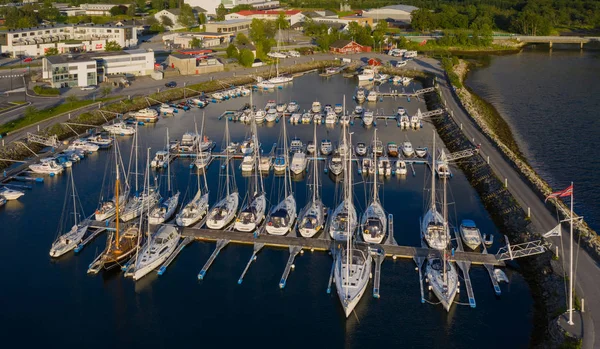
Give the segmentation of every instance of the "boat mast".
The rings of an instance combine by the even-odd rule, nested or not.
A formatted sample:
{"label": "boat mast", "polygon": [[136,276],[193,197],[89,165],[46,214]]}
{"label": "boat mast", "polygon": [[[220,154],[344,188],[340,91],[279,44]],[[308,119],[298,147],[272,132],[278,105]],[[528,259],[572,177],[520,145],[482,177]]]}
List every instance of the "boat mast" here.
{"label": "boat mast", "polygon": [[289,165],[287,143],[287,136],[286,129],[285,114],[282,114],[283,127],[284,149],[284,160],[285,164],[284,181],[284,197],[287,198],[288,194],[288,181],[290,181],[289,184],[290,190],[291,192],[291,178],[290,180],[289,170],[290,166]]}
{"label": "boat mast", "polygon": [[138,137],[137,122],[135,126],[136,128],[135,136],[134,140],[135,158],[135,186],[136,196],[138,193],[138,177],[139,173],[138,162]]}
{"label": "boat mast", "polygon": [[435,137],[435,129],[433,132],[433,147],[432,152],[430,152],[431,158],[432,156],[431,178],[431,211],[434,218],[435,216],[436,209],[435,194],[435,171],[436,161],[435,156],[436,158]]}
{"label": "boat mast", "polygon": [[314,124],[314,130],[313,143],[315,146],[315,150],[313,154],[313,178],[314,182],[313,186],[313,204],[316,202],[317,198],[318,183],[317,158],[317,148],[316,144],[317,140],[316,135],[316,123],[312,123]]}
{"label": "boat mast", "polygon": [[352,237],[351,233],[350,210],[350,203],[351,197],[350,193],[351,183],[351,176],[350,172],[349,167],[351,163],[351,155],[347,158],[349,159],[347,163],[345,161],[345,178],[347,179],[346,200],[348,218],[347,219],[347,228],[346,251],[346,275],[345,292],[346,290],[345,303],[349,302],[348,301],[348,295],[349,275],[350,261],[352,260],[351,255],[351,241]]}
{"label": "boat mast", "polygon": [[[147,148],[147,167],[146,171],[147,171],[146,179],[147,183],[146,190],[147,196],[147,200],[149,200],[150,196],[150,151],[151,147]],[[150,206],[151,206],[149,202],[147,202],[147,226],[148,246],[150,243],[150,220],[149,222],[150,214]],[[142,219],[143,215],[142,213],[140,220],[140,229],[141,231]],[[138,250],[139,248],[139,243],[138,245]],[[167,128],[167,132],[168,134],[168,130]],[[143,211],[143,206],[142,209]]]}
{"label": "boat mast", "polygon": [[228,197],[230,193],[229,184],[229,160],[230,162],[229,155],[229,148],[228,150],[230,140],[229,139],[228,118],[226,118],[226,131],[225,129],[226,135],[226,185],[226,194]]}
{"label": "boat mast", "polygon": [[[167,155],[166,159],[167,161],[167,178],[168,190],[168,194],[169,196],[171,192],[170,179],[170,156],[169,137],[169,132],[167,127],[167,143],[166,147]],[[148,156],[149,158],[149,153]]]}
{"label": "boat mast", "polygon": [[74,211],[73,210],[74,218],[74,224],[76,227],[78,223],[77,220],[77,211],[76,200],[75,187],[73,175],[73,171],[71,171],[71,180],[72,192]]}
{"label": "boat mast", "polygon": [[[205,116],[205,112],[203,111],[202,121],[201,130],[200,140],[198,142],[198,151],[200,155],[202,152],[202,148],[201,150],[203,139],[204,141],[204,126]],[[205,171],[203,177],[205,188],[208,192],[208,188],[206,176],[206,172]],[[198,187],[200,191],[199,182],[199,177],[198,179]]]}
{"label": "boat mast", "polygon": [[[377,176],[377,171],[376,172],[375,170],[374,181],[374,187],[373,202],[376,202],[378,199],[378,195],[377,180],[376,182]],[[373,148],[374,164],[373,162],[372,166],[375,166],[376,171],[377,169],[377,159],[376,152]],[[376,140],[377,140],[376,136],[376,132],[377,130],[375,127],[374,134],[374,142],[376,145]]]}
{"label": "boat mast", "polygon": [[[119,170],[117,150],[118,145],[116,141],[116,136],[115,138],[115,164],[116,170],[115,193],[115,206],[116,210],[115,231],[115,246],[117,251],[119,248],[119,220],[120,222],[119,216],[120,210],[119,205],[120,201],[119,190],[119,183],[120,179]],[[136,190],[137,188],[137,179],[136,181]],[[137,138],[137,131],[136,136]]]}
{"label": "boat mast", "polygon": [[[198,134],[196,118],[194,117],[195,133],[198,138],[196,140],[196,159],[198,159],[200,158],[199,153],[200,155],[200,150],[201,146],[202,136]],[[201,191],[200,184],[200,176],[197,170],[197,187],[199,192]]]}
{"label": "boat mast", "polygon": [[447,270],[446,259],[446,249],[448,244],[447,237],[448,228],[447,207],[447,199],[446,180],[446,176],[443,176],[443,233],[442,231],[443,237],[444,247],[442,251],[443,253],[443,281],[444,285],[447,285]]}

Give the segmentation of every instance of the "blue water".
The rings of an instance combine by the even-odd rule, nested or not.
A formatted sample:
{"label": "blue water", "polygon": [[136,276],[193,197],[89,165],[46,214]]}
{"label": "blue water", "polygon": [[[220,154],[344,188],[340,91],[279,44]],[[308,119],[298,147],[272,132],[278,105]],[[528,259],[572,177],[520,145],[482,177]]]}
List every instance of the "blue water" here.
{"label": "blue water", "polygon": [[600,69],[600,52],[596,50],[573,50],[573,45],[555,45],[551,52],[544,44],[524,49],[522,53],[491,58],[490,64],[469,74],[467,83],[474,91],[492,104],[509,123],[521,150],[533,168],[556,190],[564,189],[574,181],[575,211],[584,216],[587,223],[596,231],[600,230],[600,208],[597,204],[600,193],[600,164],[598,136],[600,132],[600,124],[598,120],[600,81],[598,73]]}
{"label": "blue water", "polygon": [[[374,347],[378,346],[452,348],[478,347],[499,348],[524,348],[528,346],[532,319],[532,298],[527,284],[518,272],[507,270],[512,283],[502,287],[502,297],[495,297],[487,272],[482,267],[473,267],[471,274],[477,305],[476,310],[464,305],[454,305],[449,314],[439,305],[421,304],[417,273],[412,260],[387,260],[382,264],[381,299],[372,298],[372,282],[351,318],[346,319],[334,291],[326,293],[332,257],[322,252],[308,252],[298,256],[285,289],[277,287],[289,253],[284,249],[263,248],[240,286],[237,281],[252,252],[252,246],[229,245],[220,254],[202,282],[196,276],[214,248],[214,243],[195,242],[188,246],[162,276],[151,275],[136,283],[118,273],[110,272],[92,276],[86,274],[88,265],[105,245],[105,237],[101,236],[79,253],[53,261],[47,254],[55,237],[64,199],[68,176],[61,175],[37,185],[17,202],[11,202],[0,210],[3,250],[0,272],[3,278],[0,296],[1,324],[4,342],[29,347],[35,346],[68,348],[233,346],[240,347]],[[384,180],[382,192],[383,207],[394,215],[395,237],[399,244],[419,246],[418,220],[424,211],[424,182],[429,181],[425,165],[416,165],[416,176]],[[297,100],[303,110],[317,98],[323,103],[341,103],[344,93],[351,107],[355,82],[338,76],[326,80],[314,74],[295,80],[293,85],[275,93],[254,94],[254,103],[262,107],[268,99]],[[450,210],[453,223],[464,218],[474,219],[484,232],[498,234],[476,193],[459,170],[454,168],[455,176],[450,181]],[[72,169],[85,212],[90,215],[97,206],[109,152],[101,151],[75,165]],[[168,126],[172,140],[194,129],[194,115],[200,123],[202,111],[195,110],[160,120],[156,125],[140,127],[140,148],[152,147],[152,153],[163,146]],[[419,131],[402,131],[393,123],[387,126],[380,122],[378,134],[384,142],[393,141],[399,143],[409,137],[415,146],[431,145],[431,125]],[[247,102],[247,98],[209,106],[206,110],[207,134],[221,145],[225,121],[216,119],[225,109],[234,109]],[[189,199],[197,179],[189,168],[190,160],[180,159],[173,162],[174,186]],[[424,111],[424,103],[415,99],[390,99],[367,108],[391,114],[402,104],[412,115],[419,106]],[[270,127],[259,127],[259,138],[267,150],[279,138],[281,123]],[[336,184],[326,175],[322,175],[324,201],[329,208],[335,204]],[[214,161],[208,170],[211,204],[217,200],[219,165]],[[359,212],[364,210],[368,187],[357,174],[354,189]],[[288,135],[312,140],[313,125],[288,126]],[[272,204],[276,202],[280,179],[271,175],[264,180]],[[300,180],[293,183],[299,209],[306,204],[306,181]],[[355,142],[370,141],[373,132],[355,124],[352,128]],[[340,130],[318,126],[318,140],[328,137],[337,142]],[[249,128],[245,125],[230,123],[232,139],[241,141]],[[119,144],[127,162],[132,138],[119,137]],[[236,180],[243,197],[246,184],[236,164]],[[466,291],[461,284],[460,303],[467,303]],[[436,303],[435,296],[426,294],[427,299]]]}

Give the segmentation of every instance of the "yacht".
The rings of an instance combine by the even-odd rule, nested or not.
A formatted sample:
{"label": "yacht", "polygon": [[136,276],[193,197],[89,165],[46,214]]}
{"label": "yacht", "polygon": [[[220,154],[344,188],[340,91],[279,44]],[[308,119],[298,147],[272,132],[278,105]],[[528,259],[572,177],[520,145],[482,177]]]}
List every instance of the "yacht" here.
{"label": "yacht", "polygon": [[425,269],[425,274],[430,287],[436,296],[440,301],[443,307],[448,311],[452,305],[459,287],[458,276],[457,271],[453,263],[450,262],[445,259],[432,255],[428,257]]}
{"label": "yacht", "polygon": [[156,152],[155,156],[151,162],[151,167],[156,168],[166,168],[168,164],[169,164],[171,160],[171,156],[169,152],[165,150],[161,150]]}
{"label": "yacht", "polygon": [[367,101],[370,102],[376,102],[378,97],[377,92],[373,90],[370,90],[367,96]]}
{"label": "yacht", "polygon": [[254,119],[257,124],[259,124],[265,121],[266,117],[266,113],[264,110],[260,109],[256,111],[256,112],[254,115]]}
{"label": "yacht", "polygon": [[170,106],[168,104],[164,103],[162,103],[159,108],[159,112],[164,115],[171,115],[178,112],[178,109]]}
{"label": "yacht", "polygon": [[211,95],[212,98],[216,100],[221,101],[225,99],[225,97],[224,93],[220,92],[216,92]]}
{"label": "yacht", "polygon": [[311,122],[312,118],[312,114],[307,112],[302,114],[301,121],[302,124],[309,124]]}
{"label": "yacht", "polygon": [[296,101],[292,101],[289,103],[288,104],[286,109],[288,113],[296,113],[294,112],[298,111],[299,107],[298,103]]}
{"label": "yacht", "polygon": [[96,134],[87,138],[87,142],[98,145],[101,149],[108,148],[113,145],[113,139],[111,138],[103,138],[100,134]]}
{"label": "yacht", "polygon": [[355,151],[358,156],[365,156],[367,152],[367,147],[365,143],[364,142],[360,142],[356,144]]}
{"label": "yacht", "polygon": [[290,123],[295,124],[296,124],[300,123],[302,116],[302,114],[298,113],[293,113],[290,118]]}
{"label": "yacht", "polygon": [[460,233],[463,241],[467,246],[473,250],[476,250],[481,244],[481,234],[474,221],[465,219],[461,222],[460,229]]}
{"label": "yacht", "polygon": [[295,152],[293,155],[292,160],[290,166],[290,170],[293,174],[298,175],[302,174],[306,169],[307,163],[306,154],[303,152]]}
{"label": "yacht", "polygon": [[[154,225],[163,223],[169,220],[173,215],[177,208],[180,194],[181,193],[177,192],[169,197],[151,211],[149,215],[149,223]],[[168,192],[170,193],[170,189]]]}
{"label": "yacht", "polygon": [[316,101],[312,103],[311,111],[314,113],[320,113],[322,109],[321,104],[320,102]]}
{"label": "yacht", "polygon": [[[230,158],[229,153],[226,153],[225,160],[225,166],[220,166],[226,170],[221,176],[224,180],[223,188],[225,188],[224,196],[212,208],[208,213],[207,217],[206,224],[209,229],[224,229],[235,217],[239,204],[239,195],[236,187],[235,186],[235,175],[230,172]],[[225,144],[230,144],[228,123],[226,119],[225,136]]]}
{"label": "yacht", "polygon": [[404,143],[403,141],[402,150],[403,154],[407,157],[412,157],[414,154],[414,150],[411,142],[409,141],[405,141]]}
{"label": "yacht", "polygon": [[[198,222],[205,216],[208,211],[209,205],[209,194],[207,189],[205,193],[199,187],[198,190],[194,197],[190,200],[176,216],[176,225],[185,227],[190,226]],[[206,178],[207,177],[203,176],[205,180],[205,188],[209,188],[206,183]]]}
{"label": "yacht", "polygon": [[342,157],[339,152],[336,151],[331,157],[329,160],[328,167],[329,172],[336,176],[341,175],[343,171],[344,167],[343,161]]}
{"label": "yacht", "polygon": [[405,109],[406,108],[404,108],[400,106],[400,107],[397,108],[397,115],[400,116],[407,115],[407,113]]}
{"label": "yacht", "polygon": [[175,251],[181,236],[177,229],[173,226],[169,225],[162,225],[155,234],[151,236],[138,254],[135,262],[135,266],[133,278],[135,282],[162,265]]}
{"label": "yacht", "polygon": [[331,126],[336,124],[338,119],[336,114],[334,112],[330,112],[326,115],[325,120],[325,124],[329,125]]}
{"label": "yacht", "polygon": [[334,112],[332,107],[331,104],[326,104],[323,109],[323,111],[325,114],[332,113]]}
{"label": "yacht", "polygon": [[343,105],[341,104],[335,104],[334,108],[333,109],[334,112],[339,115],[339,114],[343,114],[342,113],[344,109],[343,110]]}
{"label": "yacht", "polygon": [[308,154],[314,154],[316,150],[316,145],[314,141],[308,141],[307,143],[306,150]]}
{"label": "yacht", "polygon": [[154,109],[148,108],[144,108],[142,109],[137,111],[130,114],[136,121],[141,121],[146,123],[155,122],[158,120],[158,112]]}
{"label": "yacht", "polygon": [[[373,196],[371,201],[361,218],[362,237],[365,242],[370,243],[381,244],[387,233],[387,215],[384,210],[379,199],[378,194],[379,189],[377,185],[377,176],[373,176],[374,181],[373,184]],[[375,153],[373,156],[373,162],[378,162]]]}
{"label": "yacht", "polygon": [[248,173],[253,171],[255,166],[255,156],[252,154],[248,155],[245,155],[240,166],[242,171]]}
{"label": "yacht", "polygon": [[405,161],[401,160],[397,160],[399,161],[396,161],[396,171],[395,171],[397,175],[401,175],[402,176],[407,174],[407,169]]}
{"label": "yacht", "polygon": [[369,67],[364,67],[362,73],[358,75],[359,82],[364,81],[373,81],[373,80],[375,76],[375,71],[374,69]]}
{"label": "yacht", "polygon": [[394,142],[389,142],[387,145],[387,152],[390,157],[398,157],[399,153],[397,144]]}
{"label": "yacht", "polygon": [[340,124],[345,125],[349,125],[351,120],[351,119],[349,115],[343,115],[338,119],[340,120]]}
{"label": "yacht", "polygon": [[421,158],[425,157],[427,154],[427,148],[425,147],[418,147],[414,149],[415,151],[416,156],[417,156]]}
{"label": "yacht", "polygon": [[406,129],[410,128],[410,120],[409,116],[405,114],[406,115],[403,115],[399,116],[399,120],[401,129]]}
{"label": "yacht", "polygon": [[371,111],[365,111],[362,118],[363,122],[365,126],[369,126],[373,124],[374,122],[374,113]]}
{"label": "yacht", "polygon": [[92,143],[87,140],[83,139],[76,139],[78,140],[74,140],[68,148],[70,150],[78,149],[87,152],[95,152],[99,150],[100,146]]}
{"label": "yacht", "polygon": [[343,160],[343,169],[345,181],[343,182],[343,196],[342,200],[335,209],[332,214],[329,230],[331,238],[337,241],[351,240],[357,227],[357,213],[353,202],[352,171],[352,162],[351,155]]}
{"label": "yacht", "polygon": [[320,113],[314,113],[313,116],[313,123],[317,124],[321,124],[323,120],[323,115]]}
{"label": "yacht", "polygon": [[353,247],[349,240],[347,249],[341,249],[336,259],[334,272],[335,282],[337,293],[345,313],[348,318],[362,297],[367,287],[371,272],[371,257],[368,251]]}
{"label": "yacht", "polygon": [[104,125],[103,128],[106,131],[112,134],[119,135],[132,135],[136,132],[135,128],[129,126],[124,122],[120,121],[109,125]]}
{"label": "yacht", "polygon": [[365,89],[361,88],[359,88],[356,93],[356,99],[358,103],[362,103],[365,101],[366,97]]}
{"label": "yacht", "polygon": [[[325,224],[324,211],[324,206],[319,193],[319,179],[318,162],[316,152],[313,152],[313,161],[312,184],[312,197],[307,204],[301,211],[298,217],[298,230],[303,237],[308,238],[312,237],[322,230]],[[314,127],[313,144],[316,143],[316,124]]]}
{"label": "yacht", "polygon": [[303,148],[303,143],[298,137],[294,137],[290,143],[290,152],[292,153],[301,152]]}
{"label": "yacht", "polygon": [[207,168],[212,161],[212,155],[210,150],[206,151],[199,151],[194,162],[194,165],[199,169],[203,169]]}
{"label": "yacht", "polygon": [[265,80],[257,83],[257,87],[266,90],[270,90],[275,88],[275,84],[267,80]]}
{"label": "yacht", "polygon": [[200,139],[200,135],[195,132],[187,132],[183,134],[180,144],[180,151],[187,152],[191,152],[195,151]]}
{"label": "yacht", "polygon": [[287,166],[286,156],[282,155],[277,155],[279,156],[276,156],[274,161],[273,166],[275,172],[280,173],[284,172],[286,170]]}
{"label": "yacht", "polygon": [[285,103],[278,103],[276,107],[276,111],[280,113],[281,113],[285,112],[287,108],[287,104]]}
{"label": "yacht", "polygon": [[357,105],[354,110],[354,114],[357,115],[361,115],[364,111],[363,107],[359,105]]}
{"label": "yacht", "polygon": [[64,167],[59,165],[54,158],[44,158],[40,160],[40,163],[33,164],[29,166],[30,170],[35,173],[44,174],[48,174],[52,176],[58,174],[63,173]]}
{"label": "yacht", "polygon": [[9,188],[10,187],[2,186],[4,187],[0,187],[0,196],[5,198],[7,200],[16,200],[20,198],[21,196],[25,195],[25,193],[21,191]]}
{"label": "yacht", "polygon": [[320,150],[321,154],[326,155],[332,154],[331,153],[333,149],[333,146],[331,141],[327,139],[323,140],[322,140],[320,144]]}
{"label": "yacht", "polygon": [[378,174],[384,176],[388,177],[391,176],[391,164],[389,159],[385,156],[384,156],[380,158],[379,159],[377,163],[378,169]]}
{"label": "yacht", "polygon": [[413,129],[417,129],[421,127],[421,119],[418,114],[416,115],[411,116],[410,120],[410,124]]}
{"label": "yacht", "polygon": [[276,101],[274,100],[268,100],[267,104],[265,106],[265,110],[274,109],[276,109],[277,105]]}
{"label": "yacht", "polygon": [[275,108],[269,108],[266,113],[265,118],[266,122],[274,122],[276,121],[278,116],[277,112]]}
{"label": "yacht", "polygon": [[273,164],[273,159],[269,156],[262,156],[264,157],[260,157],[259,166],[260,171],[263,172],[269,172]]}
{"label": "yacht", "polygon": [[374,167],[372,159],[368,157],[364,157],[361,161],[361,174],[366,175],[375,173],[374,172]]}

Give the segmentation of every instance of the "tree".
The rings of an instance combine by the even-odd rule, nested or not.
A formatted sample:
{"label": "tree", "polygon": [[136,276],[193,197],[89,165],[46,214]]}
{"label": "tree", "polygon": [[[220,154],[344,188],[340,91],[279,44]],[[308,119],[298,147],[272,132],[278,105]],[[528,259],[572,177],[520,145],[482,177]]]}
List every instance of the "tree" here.
{"label": "tree", "polygon": [[112,91],[112,88],[110,86],[106,86],[102,88],[101,91],[102,96],[105,97],[109,95]]}
{"label": "tree", "polygon": [[105,45],[105,51],[121,51],[122,49],[122,47],[115,41],[107,41]]}
{"label": "tree", "polygon": [[146,24],[150,26],[157,24],[159,24],[158,18],[157,20],[156,17],[152,16],[150,16],[146,18]]}
{"label": "tree", "polygon": [[135,3],[137,7],[141,10],[144,10],[146,7],[146,0],[135,0]]}
{"label": "tree", "polygon": [[188,4],[183,3],[180,9],[180,13],[177,19],[178,23],[182,26],[187,28],[191,28],[196,26],[198,25],[198,21],[191,6]]}
{"label": "tree", "polygon": [[150,27],[150,31],[154,33],[162,33],[166,30],[164,26],[157,22],[157,23],[151,25]]}
{"label": "tree", "polygon": [[194,48],[197,49],[202,47],[202,41],[199,39],[195,37],[190,42],[190,48]]}
{"label": "tree", "polygon": [[119,5],[112,7],[109,12],[113,16],[123,15],[126,14],[127,10],[127,7]]}
{"label": "tree", "polygon": [[174,25],[173,21],[168,17],[166,15],[162,15],[161,17],[160,15],[161,22],[163,26],[172,28]]}
{"label": "tree", "polygon": [[250,44],[250,41],[246,35],[242,33],[240,33],[236,35],[236,43],[239,45],[243,45]]}
{"label": "tree", "polygon": [[35,106],[31,105],[31,106],[26,107],[24,113],[25,117],[29,120],[33,119],[33,117],[35,117],[38,112],[38,110]]}
{"label": "tree", "polygon": [[206,24],[207,20],[207,18],[205,14],[206,13],[200,13],[198,16],[198,21],[200,25],[202,25]]}
{"label": "tree", "polygon": [[164,9],[165,7],[165,5],[164,0],[151,0],[151,2],[152,8],[159,11]]}
{"label": "tree", "polygon": [[416,30],[421,31],[432,29],[435,27],[434,18],[433,14],[430,10],[423,8],[419,8],[421,9],[416,10],[411,13],[411,27]]}
{"label": "tree", "polygon": [[231,44],[227,47],[226,51],[228,59],[229,58],[237,58],[238,54],[238,51],[236,47],[232,44]]}
{"label": "tree", "polygon": [[246,67],[250,67],[253,63],[255,58],[253,52],[248,49],[242,49],[239,55],[239,59],[238,60],[240,64]]}
{"label": "tree", "polygon": [[224,3],[220,3],[216,10],[216,13],[217,21],[223,21],[225,20],[225,16],[227,13],[227,11],[223,4]]}
{"label": "tree", "polygon": [[177,8],[177,0],[169,0],[169,8],[172,9]]}
{"label": "tree", "polygon": [[281,12],[280,12],[276,20],[275,21],[275,25],[277,29],[279,29],[284,30],[289,28],[290,26],[290,24],[286,17],[285,13],[283,11]]}
{"label": "tree", "polygon": [[58,55],[58,49],[54,47],[50,47],[50,48],[45,49],[45,56],[51,56]]}
{"label": "tree", "polygon": [[128,15],[126,16],[134,17],[136,13],[136,6],[135,4],[131,4],[127,9],[126,14]]}
{"label": "tree", "polygon": [[76,96],[74,95],[70,95],[65,98],[67,99],[65,99],[68,104],[72,104],[78,101],[80,99]]}

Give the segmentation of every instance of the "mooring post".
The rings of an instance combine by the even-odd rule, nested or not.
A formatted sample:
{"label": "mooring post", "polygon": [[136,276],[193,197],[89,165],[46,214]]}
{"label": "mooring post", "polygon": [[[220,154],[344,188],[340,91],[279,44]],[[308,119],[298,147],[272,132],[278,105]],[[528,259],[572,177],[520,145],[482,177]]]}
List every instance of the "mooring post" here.
{"label": "mooring post", "polygon": [[582,298],[581,301],[581,311],[582,313],[585,312],[585,306],[584,308],[585,303],[584,302],[584,298]]}
{"label": "mooring post", "polygon": [[507,188],[507,178],[505,178],[505,188]]}
{"label": "mooring post", "polygon": [[490,161],[489,156],[487,156],[487,163],[489,166]]}
{"label": "mooring post", "polygon": [[37,126],[37,130],[39,133],[40,130],[39,123]]}
{"label": "mooring post", "polygon": [[71,117],[71,113],[68,113],[68,118],[70,121]]}
{"label": "mooring post", "polygon": [[530,218],[531,218],[531,216],[530,207],[528,207],[527,213],[528,211],[527,217]]}
{"label": "mooring post", "polygon": [[461,122],[460,126],[460,130],[464,129],[463,128],[463,124]]}
{"label": "mooring post", "polygon": [[584,43],[584,42],[580,42],[580,48],[582,51]]}
{"label": "mooring post", "polygon": [[559,255],[558,250],[558,246],[555,246],[555,254],[558,258]]}

